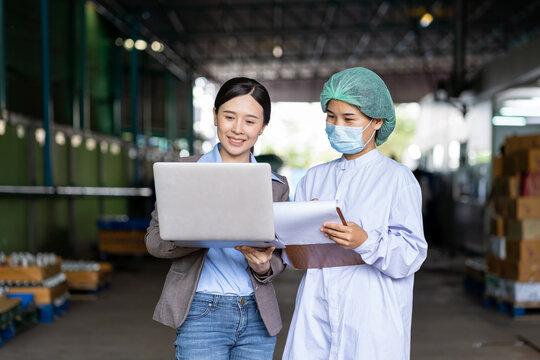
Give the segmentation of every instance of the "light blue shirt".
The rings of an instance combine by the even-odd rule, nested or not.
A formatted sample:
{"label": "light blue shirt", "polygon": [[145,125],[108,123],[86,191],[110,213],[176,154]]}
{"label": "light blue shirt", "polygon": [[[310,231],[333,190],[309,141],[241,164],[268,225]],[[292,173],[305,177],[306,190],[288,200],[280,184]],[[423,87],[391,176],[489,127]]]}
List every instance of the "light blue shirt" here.
{"label": "light blue shirt", "polygon": [[[253,294],[253,288],[249,274],[249,266],[244,256],[239,251],[232,248],[210,248],[206,257],[197,287],[197,292],[221,295],[226,295],[247,296]],[[219,150],[222,144],[218,143],[211,151],[203,155],[198,162],[215,163],[221,163],[222,159]],[[255,163],[257,159],[250,153],[250,162]],[[283,182],[272,173],[272,180]]]}
{"label": "light blue shirt", "polygon": [[343,158],[311,168],[300,182],[297,188],[295,201],[326,200],[337,200],[346,220],[354,222],[363,228],[368,234],[367,240],[354,250],[361,255],[366,265],[337,267],[320,269],[308,269],[300,285],[296,300],[296,306],[283,355],[283,360],[292,360],[305,357],[305,350],[309,349],[311,358],[340,359],[409,359],[414,274],[420,267],[426,257],[427,247],[423,232],[420,187],[409,169],[381,154],[375,149],[358,158],[350,161]]}

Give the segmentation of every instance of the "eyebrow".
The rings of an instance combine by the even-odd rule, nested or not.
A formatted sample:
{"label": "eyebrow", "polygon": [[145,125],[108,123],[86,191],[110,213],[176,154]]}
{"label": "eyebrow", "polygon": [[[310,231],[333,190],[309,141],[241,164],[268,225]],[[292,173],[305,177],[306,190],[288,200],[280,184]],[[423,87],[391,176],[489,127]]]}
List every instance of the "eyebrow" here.
{"label": "eyebrow", "polygon": [[[224,113],[229,113],[235,115],[236,115],[236,112],[235,112],[231,110],[223,110]],[[246,117],[251,117],[257,119],[259,119],[259,117],[255,115],[249,114],[247,114]]]}
{"label": "eyebrow", "polygon": [[[346,113],[342,114],[342,116],[356,116],[359,114],[351,113]],[[327,112],[329,112],[335,115],[335,113],[329,109],[327,109]]]}

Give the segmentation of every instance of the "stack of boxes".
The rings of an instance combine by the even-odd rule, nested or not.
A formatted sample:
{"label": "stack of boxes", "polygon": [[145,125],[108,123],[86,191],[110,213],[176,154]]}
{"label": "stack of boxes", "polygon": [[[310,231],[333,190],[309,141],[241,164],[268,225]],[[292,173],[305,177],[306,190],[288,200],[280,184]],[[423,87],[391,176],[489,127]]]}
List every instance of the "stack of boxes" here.
{"label": "stack of boxes", "polygon": [[540,135],[510,137],[505,140],[504,155],[493,159],[492,216],[491,220],[489,246],[487,256],[488,273],[486,277],[486,294],[501,300],[527,307],[540,306]]}
{"label": "stack of boxes", "polygon": [[0,286],[7,287],[8,296],[15,298],[19,298],[25,303],[33,302],[40,309],[40,322],[53,322],[55,313],[57,316],[61,310],[67,308],[67,300],[69,296],[65,275],[61,269],[61,259],[54,254],[39,254],[35,255],[28,253],[12,253],[8,258],[2,252],[0,255]]}

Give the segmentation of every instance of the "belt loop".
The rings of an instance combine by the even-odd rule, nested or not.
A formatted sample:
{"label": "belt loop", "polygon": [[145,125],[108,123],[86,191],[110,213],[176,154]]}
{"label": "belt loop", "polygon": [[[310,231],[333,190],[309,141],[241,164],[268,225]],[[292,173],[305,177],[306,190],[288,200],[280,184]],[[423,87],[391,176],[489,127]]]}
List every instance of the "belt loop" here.
{"label": "belt loop", "polygon": [[219,301],[220,295],[214,295],[214,297],[212,303],[212,307],[214,311],[219,303]]}

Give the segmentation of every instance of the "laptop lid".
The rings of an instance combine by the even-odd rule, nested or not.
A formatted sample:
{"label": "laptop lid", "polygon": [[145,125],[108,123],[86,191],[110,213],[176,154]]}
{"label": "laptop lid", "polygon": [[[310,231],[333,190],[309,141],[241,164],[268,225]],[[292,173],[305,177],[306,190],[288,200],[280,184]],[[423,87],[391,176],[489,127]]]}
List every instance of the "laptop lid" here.
{"label": "laptop lid", "polygon": [[270,166],[265,163],[186,163],[170,162],[168,163],[155,163],[153,167],[160,231],[160,235],[163,240],[175,241],[179,246],[198,247],[233,247],[239,245],[262,247],[277,245],[275,241],[273,218],[273,203]]}

